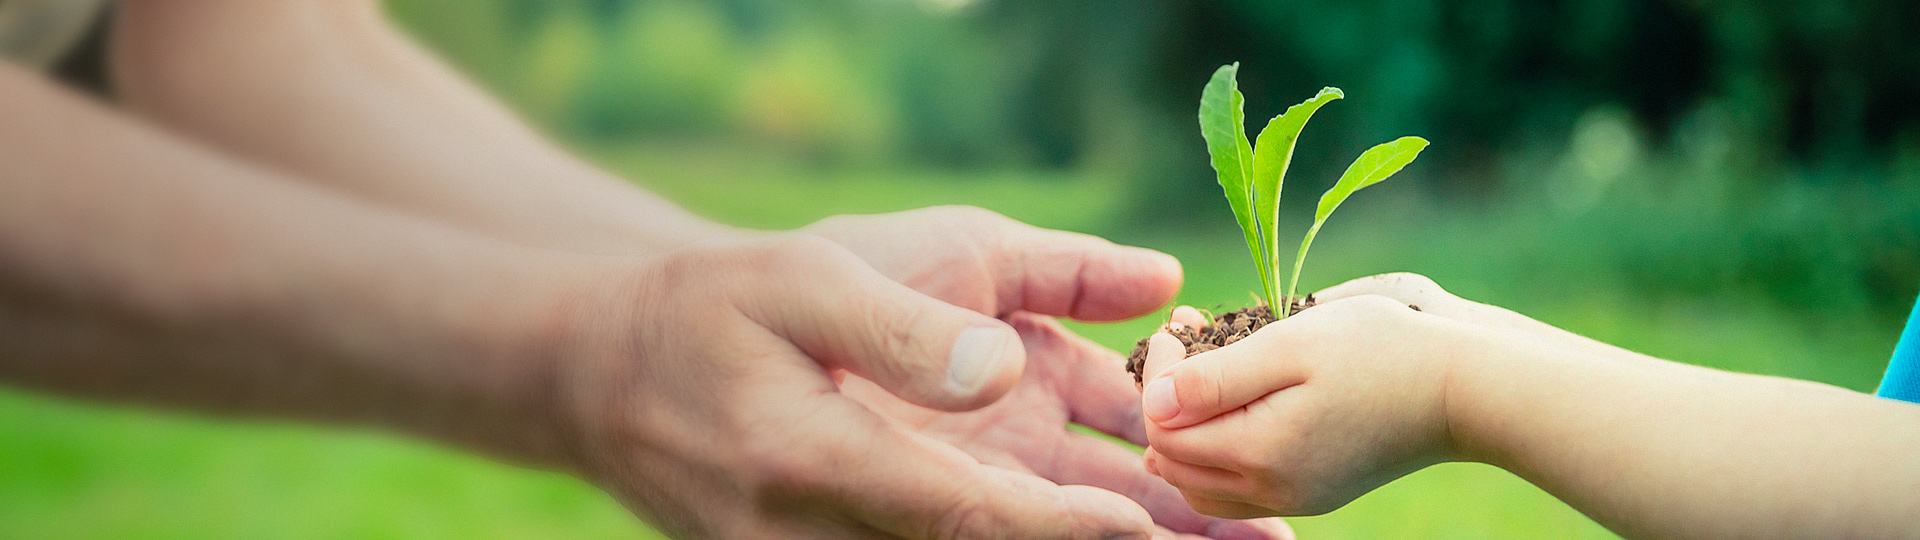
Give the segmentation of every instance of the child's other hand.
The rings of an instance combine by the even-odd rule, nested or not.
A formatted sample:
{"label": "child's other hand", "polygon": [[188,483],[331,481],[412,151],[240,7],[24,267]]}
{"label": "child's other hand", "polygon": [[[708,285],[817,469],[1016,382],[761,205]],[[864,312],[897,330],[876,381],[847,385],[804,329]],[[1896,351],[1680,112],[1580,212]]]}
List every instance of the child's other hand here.
{"label": "child's other hand", "polygon": [[[1445,384],[1451,360],[1487,341],[1483,326],[1409,308],[1407,303],[1377,294],[1364,294],[1335,299],[1266,327],[1240,342],[1181,361],[1183,350],[1178,340],[1162,332],[1151,338],[1143,397],[1151,446],[1146,455],[1147,467],[1181,490],[1188,502],[1201,512],[1222,517],[1319,514],[1335,509],[1376,487],[1425,466],[1455,458],[1447,427]],[[1436,285],[1421,299],[1444,302]],[[1177,312],[1174,322],[1192,325],[1191,314]],[[1397,279],[1424,288],[1432,281]],[[1435,305],[1446,312],[1462,307]]]}

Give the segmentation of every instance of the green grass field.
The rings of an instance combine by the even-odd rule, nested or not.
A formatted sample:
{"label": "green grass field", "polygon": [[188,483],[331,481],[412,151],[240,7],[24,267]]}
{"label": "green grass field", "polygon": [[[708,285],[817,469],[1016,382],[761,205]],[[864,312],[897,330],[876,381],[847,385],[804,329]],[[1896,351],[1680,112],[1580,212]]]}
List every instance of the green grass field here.
{"label": "green grass field", "polygon": [[[509,467],[384,435],[251,422],[217,421],[120,407],[80,404],[8,390],[0,397],[0,537],[26,539],[577,539],[658,537],[609,498],[573,478]],[[1750,297],[1702,295],[1641,296],[1604,271],[1570,273],[1540,260],[1581,260],[1578,246],[1526,239],[1541,227],[1492,213],[1432,208],[1388,183],[1354,199],[1322,234],[1301,286],[1316,287],[1371,273],[1402,270],[1425,272],[1464,296],[1499,303],[1574,330],[1652,354],[1718,367],[1812,379],[1869,390],[1894,339],[1896,322],[1859,314],[1801,314]],[[1180,301],[1205,306],[1246,302],[1257,283],[1228,214],[1162,220],[1202,223],[1166,233],[1151,225],[1162,218],[1116,219],[1128,200],[1101,178],[1017,173],[960,175],[950,173],[800,174],[776,165],[756,166],[690,151],[604,151],[601,160],[709,216],[755,226],[792,226],[832,213],[889,211],[931,204],[974,203],[1041,225],[1099,233],[1172,252],[1185,262],[1188,278]],[[1422,471],[1326,516],[1293,520],[1304,538],[1609,538],[1613,536],[1576,512],[1510,475],[1481,465],[1453,464]],[[1076,325],[1078,330],[1114,348],[1126,346],[1159,321],[1145,320],[1109,325]],[[1128,220],[1149,226],[1115,227]]]}

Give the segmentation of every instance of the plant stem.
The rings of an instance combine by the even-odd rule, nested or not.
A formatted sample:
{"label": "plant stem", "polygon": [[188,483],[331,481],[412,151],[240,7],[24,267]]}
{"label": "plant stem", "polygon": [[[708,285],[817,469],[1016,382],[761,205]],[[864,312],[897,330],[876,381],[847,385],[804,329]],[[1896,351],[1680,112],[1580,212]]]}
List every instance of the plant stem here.
{"label": "plant stem", "polygon": [[1267,302],[1270,309],[1277,309],[1286,298],[1279,295],[1278,272],[1281,267],[1278,235],[1277,230],[1269,238],[1263,239],[1268,245],[1267,261],[1264,265],[1272,275],[1271,280],[1275,284],[1266,291]]}
{"label": "plant stem", "polygon": [[1276,265],[1271,263],[1271,259],[1265,238],[1267,228],[1255,221],[1257,243],[1248,247],[1256,263],[1256,271],[1262,283],[1264,297],[1268,299],[1270,306],[1274,296],[1278,289]]}
{"label": "plant stem", "polygon": [[[1318,231],[1323,224],[1325,220],[1316,220],[1305,235],[1301,244],[1284,299],[1290,303],[1297,290],[1297,282],[1308,250]],[[1286,318],[1291,310],[1289,305],[1277,308],[1274,314],[1277,320]]]}

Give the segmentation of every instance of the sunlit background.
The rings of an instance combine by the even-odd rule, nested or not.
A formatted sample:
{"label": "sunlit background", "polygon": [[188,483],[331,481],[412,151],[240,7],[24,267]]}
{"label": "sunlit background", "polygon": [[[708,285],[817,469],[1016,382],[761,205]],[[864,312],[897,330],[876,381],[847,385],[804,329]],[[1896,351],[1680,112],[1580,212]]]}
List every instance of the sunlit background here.
{"label": "sunlit background", "polygon": [[[935,204],[977,204],[1038,225],[1088,232],[1177,254],[1188,268],[1183,302],[1206,306],[1245,304],[1259,284],[1209,167],[1194,117],[1200,88],[1215,67],[1238,60],[1250,118],[1266,118],[1332,84],[1349,95],[1320,112],[1301,140],[1281,218],[1305,230],[1311,202],[1364,147],[1402,135],[1422,135],[1434,145],[1403,174],[1352,199],[1322,233],[1301,284],[1309,289],[1380,271],[1421,271],[1465,297],[1500,304],[1602,340],[1679,361],[1872,389],[1920,283],[1920,7],[1906,0],[1794,2],[1751,0],[1352,0],[1333,2],[1246,0],[393,0],[390,13],[423,41],[572,149],[707,216],[735,224],[782,229],[836,213],[893,211]],[[0,537],[31,539],[653,538],[651,531],[604,495],[567,477],[515,469],[388,436],[197,419],[0,392]],[[1608,532],[1524,482],[1482,465],[1445,465],[1408,477],[1327,516],[1293,520],[1304,538],[1607,538]],[[1159,321],[1075,327],[1118,349]]]}

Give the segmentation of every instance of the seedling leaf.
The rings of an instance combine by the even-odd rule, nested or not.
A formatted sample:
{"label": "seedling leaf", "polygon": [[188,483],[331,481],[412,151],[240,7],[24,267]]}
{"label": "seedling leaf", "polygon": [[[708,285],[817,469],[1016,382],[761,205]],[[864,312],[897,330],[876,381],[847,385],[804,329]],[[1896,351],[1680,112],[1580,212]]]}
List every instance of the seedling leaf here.
{"label": "seedling leaf", "polygon": [[1217,177],[1259,269],[1263,287],[1270,298],[1277,287],[1276,278],[1266,253],[1261,224],[1256,218],[1252,205],[1253,151],[1245,133],[1244,96],[1238,89],[1236,77],[1239,64],[1234,63],[1218,69],[1204,88],[1199,111],[1199,121]]}
{"label": "seedling leaf", "polygon": [[[1280,268],[1280,239],[1277,232],[1278,212],[1285,176],[1298,139],[1304,127],[1318,109],[1331,101],[1344,98],[1344,91],[1334,87],[1324,87],[1313,98],[1290,107],[1282,114],[1273,118],[1259,134],[1254,151],[1252,180],[1254,214],[1261,227],[1261,243],[1267,258],[1262,268],[1270,272]],[[1271,306],[1278,306],[1285,300],[1272,295],[1276,291],[1269,290],[1267,301]],[[1269,279],[1277,280],[1276,275]]]}
{"label": "seedling leaf", "polygon": [[1315,217],[1315,221],[1323,221],[1355,191],[1382,181],[1395,174],[1416,159],[1419,153],[1429,145],[1428,141],[1420,137],[1408,136],[1370,148],[1359,157],[1346,171],[1336,185],[1322,196]]}
{"label": "seedling leaf", "polygon": [[1331,101],[1345,98],[1343,90],[1326,86],[1312,98],[1291,107],[1282,114],[1271,119],[1259,135],[1257,146],[1250,144],[1245,128],[1244,97],[1237,87],[1238,62],[1218,68],[1204,88],[1198,117],[1213,166],[1252,256],[1263,287],[1264,300],[1278,318],[1285,318],[1307,253],[1315,236],[1331,213],[1355,191],[1388,178],[1413,161],[1429,142],[1418,137],[1406,137],[1368,149],[1350,165],[1338,182],[1321,197],[1313,224],[1303,237],[1284,296],[1279,286],[1278,209],[1285,177],[1301,131],[1318,109]]}
{"label": "seedling leaf", "polygon": [[1312,225],[1303,239],[1286,293],[1290,298],[1295,292],[1300,271],[1311,243],[1328,216],[1355,191],[1382,181],[1396,173],[1415,160],[1420,152],[1428,146],[1429,142],[1422,138],[1409,136],[1376,146],[1366,151],[1351,164],[1338,182],[1322,196]]}

